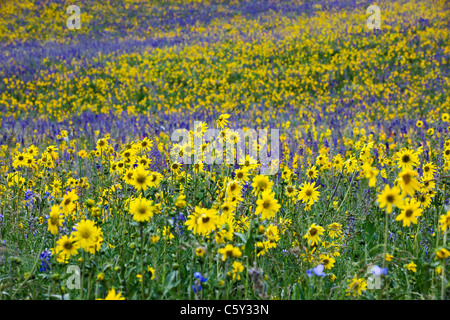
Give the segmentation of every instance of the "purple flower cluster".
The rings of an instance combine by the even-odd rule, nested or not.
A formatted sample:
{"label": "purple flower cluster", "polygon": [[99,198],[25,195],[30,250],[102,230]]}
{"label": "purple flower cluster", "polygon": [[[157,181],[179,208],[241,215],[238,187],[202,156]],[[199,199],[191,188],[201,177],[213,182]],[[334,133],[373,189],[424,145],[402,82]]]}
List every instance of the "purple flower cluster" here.
{"label": "purple flower cluster", "polygon": [[45,249],[40,255],[41,265],[39,271],[40,272],[46,272],[50,270],[50,266],[51,252],[49,249]]}
{"label": "purple flower cluster", "polygon": [[180,236],[184,235],[183,234],[184,223],[182,222],[186,220],[183,214],[180,212],[179,214],[174,217],[174,228],[179,237]]}
{"label": "purple flower cluster", "polygon": [[207,280],[207,278],[203,276],[200,272],[195,272],[194,274],[194,278],[197,279],[194,285],[192,285],[192,290],[193,288],[194,293],[198,293],[201,289],[202,291],[202,283],[205,283]]}

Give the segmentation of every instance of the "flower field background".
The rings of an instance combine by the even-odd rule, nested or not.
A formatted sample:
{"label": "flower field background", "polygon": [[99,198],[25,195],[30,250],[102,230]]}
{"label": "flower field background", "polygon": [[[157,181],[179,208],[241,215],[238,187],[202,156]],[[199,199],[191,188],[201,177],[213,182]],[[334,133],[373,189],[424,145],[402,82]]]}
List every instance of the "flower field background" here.
{"label": "flower field background", "polygon": [[[195,0],[139,1],[43,1],[15,0],[0,3],[0,299],[433,299],[449,299],[450,155],[450,14],[448,1],[379,1],[382,28],[371,30],[366,26],[370,1]],[[240,139],[235,130],[280,129],[280,171],[273,175],[259,175],[260,162],[236,153],[237,164],[185,164],[173,161],[173,154],[195,156],[193,145],[170,140],[176,129],[188,129],[193,137],[210,128],[218,128],[225,139]],[[71,30],[66,27],[68,5],[80,6],[82,28]],[[200,154],[209,146],[205,141]]]}

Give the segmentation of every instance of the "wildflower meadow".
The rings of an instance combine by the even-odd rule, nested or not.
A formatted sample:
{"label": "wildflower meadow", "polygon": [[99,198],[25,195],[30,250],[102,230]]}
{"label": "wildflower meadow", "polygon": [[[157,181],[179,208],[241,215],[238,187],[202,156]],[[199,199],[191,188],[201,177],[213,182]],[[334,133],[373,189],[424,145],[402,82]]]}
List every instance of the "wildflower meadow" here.
{"label": "wildflower meadow", "polygon": [[448,300],[450,296],[450,200],[450,6],[448,1],[284,0],[13,0],[0,2],[0,300]]}

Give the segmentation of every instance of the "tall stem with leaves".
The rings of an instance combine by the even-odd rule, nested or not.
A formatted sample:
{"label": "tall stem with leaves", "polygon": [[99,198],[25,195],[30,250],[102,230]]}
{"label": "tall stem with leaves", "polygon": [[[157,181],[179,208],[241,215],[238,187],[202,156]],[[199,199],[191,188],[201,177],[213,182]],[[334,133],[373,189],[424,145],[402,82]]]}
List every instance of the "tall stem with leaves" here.
{"label": "tall stem with leaves", "polygon": [[145,300],[144,279],[144,260],[143,249],[144,245],[143,228],[143,223],[140,223],[140,251],[141,273],[141,296],[142,300]]}
{"label": "tall stem with leaves", "polygon": [[[387,211],[385,211],[385,225],[384,242],[383,261],[383,269],[385,268],[386,264],[387,247],[388,243],[389,225],[389,215]],[[381,301],[384,289],[384,285],[380,290],[380,294],[379,297]]]}
{"label": "tall stem with leaves", "polygon": [[[446,263],[444,258],[443,262],[442,271],[442,275],[441,292],[441,300],[444,300],[445,298],[445,279]],[[446,246],[447,230],[446,228],[444,232],[444,237],[443,242],[444,246]]]}

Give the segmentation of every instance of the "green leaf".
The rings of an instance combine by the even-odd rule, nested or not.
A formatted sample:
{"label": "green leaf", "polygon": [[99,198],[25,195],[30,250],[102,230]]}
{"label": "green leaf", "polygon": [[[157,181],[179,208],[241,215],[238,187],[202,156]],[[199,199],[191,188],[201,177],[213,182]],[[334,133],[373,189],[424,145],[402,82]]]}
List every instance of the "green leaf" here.
{"label": "green leaf", "polygon": [[244,254],[251,260],[252,259],[253,247],[254,239],[252,231],[252,228],[250,227],[248,239],[247,239],[244,250]]}
{"label": "green leaf", "polygon": [[240,238],[243,242],[245,244],[246,244],[248,239],[247,240],[247,236],[241,233],[235,232],[233,233]]}
{"label": "green leaf", "polygon": [[305,295],[301,287],[302,286],[297,286],[299,292],[302,300],[306,300],[305,297]]}
{"label": "green leaf", "polygon": [[368,220],[366,221],[365,232],[365,239],[366,243],[369,243],[376,235],[376,225]]}
{"label": "green leaf", "polygon": [[178,277],[178,270],[174,271],[172,271],[167,277],[165,280],[163,295],[165,295],[172,289],[178,285],[181,281],[181,279],[176,280]]}

